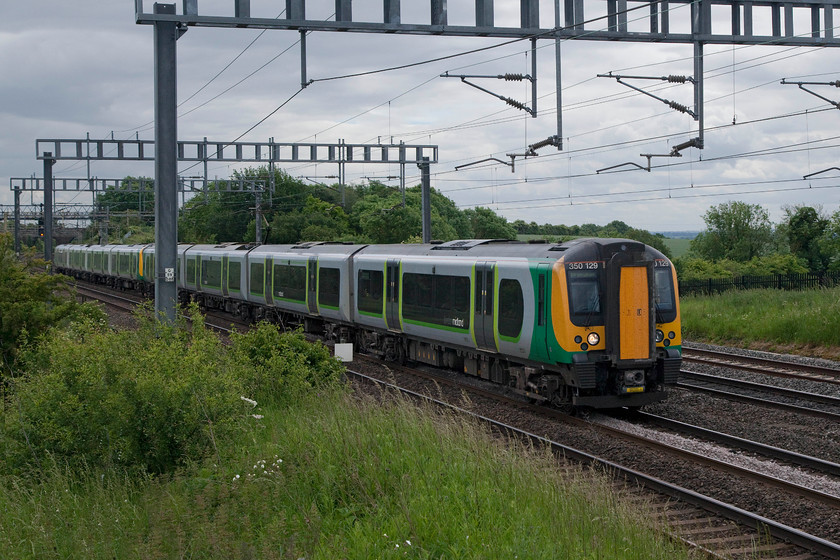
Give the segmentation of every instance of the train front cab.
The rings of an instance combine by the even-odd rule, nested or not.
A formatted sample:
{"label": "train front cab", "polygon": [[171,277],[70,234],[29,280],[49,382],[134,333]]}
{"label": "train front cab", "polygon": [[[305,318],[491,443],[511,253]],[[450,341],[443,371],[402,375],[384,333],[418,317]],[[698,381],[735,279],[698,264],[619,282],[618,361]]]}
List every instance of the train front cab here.
{"label": "train front cab", "polygon": [[666,397],[665,387],[676,383],[681,361],[681,343],[676,278],[670,262],[660,253],[639,243],[625,240],[594,240],[571,248],[553,267],[552,319],[557,342],[565,351],[564,381],[571,388],[568,396],[575,406],[600,408],[639,407],[662,400]]}

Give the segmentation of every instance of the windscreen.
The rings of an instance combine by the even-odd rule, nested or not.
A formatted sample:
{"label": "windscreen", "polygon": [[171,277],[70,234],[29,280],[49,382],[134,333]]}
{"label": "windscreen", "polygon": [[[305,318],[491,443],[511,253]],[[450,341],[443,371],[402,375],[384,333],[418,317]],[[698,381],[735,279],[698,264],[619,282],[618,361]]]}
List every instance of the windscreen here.
{"label": "windscreen", "polygon": [[667,323],[675,320],[676,316],[676,305],[672,271],[670,267],[656,266],[654,276],[654,293],[656,316],[657,323]]}
{"label": "windscreen", "polygon": [[572,323],[581,326],[602,325],[603,321],[600,298],[600,270],[567,270],[570,312]]}

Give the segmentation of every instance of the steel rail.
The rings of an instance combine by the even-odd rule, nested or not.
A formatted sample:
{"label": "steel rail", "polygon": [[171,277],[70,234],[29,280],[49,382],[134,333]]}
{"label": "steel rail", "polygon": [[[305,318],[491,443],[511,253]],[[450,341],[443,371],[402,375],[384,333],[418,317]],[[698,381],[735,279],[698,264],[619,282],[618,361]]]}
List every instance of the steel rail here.
{"label": "steel rail", "polygon": [[[806,364],[798,364],[770,358],[763,358],[733,354],[720,351],[684,347],[682,357],[684,361],[694,362],[755,372],[767,375],[840,384],[840,369]],[[812,375],[805,375],[796,372],[806,372]],[[777,369],[768,370],[768,367]]]}
{"label": "steel rail", "polygon": [[359,378],[400,392],[407,395],[468,416],[487,424],[505,433],[530,440],[539,444],[549,446],[556,454],[589,465],[597,465],[619,477],[624,477],[648,488],[705,509],[742,524],[760,530],[765,526],[771,536],[791,543],[829,558],[840,560],[840,545],[715,499],[681,487],[554,441],[472,412],[428,396],[420,394],[348,369],[346,373]]}
{"label": "steel rail", "polygon": [[678,382],[677,387],[693,391],[706,393],[724,399],[749,404],[769,407],[805,415],[832,420],[836,422],[840,422],[840,414],[778,402],[720,390],[682,382]]}
{"label": "steel rail", "polygon": [[840,476],[840,464],[805,455],[731,435],[652,414],[636,410],[635,417],[672,430],[686,434],[705,438],[709,440],[754,452],[775,459],[810,468],[826,474]]}
{"label": "steel rail", "polygon": [[828,405],[840,406],[840,398],[826,395],[796,390],[770,385],[757,383],[725,377],[717,376],[685,370],[680,371],[681,377],[686,377],[700,381],[763,392],[771,392],[780,395]]}

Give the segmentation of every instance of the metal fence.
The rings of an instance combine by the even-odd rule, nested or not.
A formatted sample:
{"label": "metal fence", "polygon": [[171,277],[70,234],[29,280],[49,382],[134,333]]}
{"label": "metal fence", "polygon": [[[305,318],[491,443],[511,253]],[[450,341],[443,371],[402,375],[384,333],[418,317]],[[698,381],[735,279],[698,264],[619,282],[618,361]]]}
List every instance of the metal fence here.
{"label": "metal fence", "polygon": [[840,285],[840,271],[830,273],[782,274],[759,276],[744,276],[728,278],[720,278],[697,280],[684,280],[679,282],[679,295],[705,295],[716,294],[732,290],[765,289],[798,290],[835,287]]}

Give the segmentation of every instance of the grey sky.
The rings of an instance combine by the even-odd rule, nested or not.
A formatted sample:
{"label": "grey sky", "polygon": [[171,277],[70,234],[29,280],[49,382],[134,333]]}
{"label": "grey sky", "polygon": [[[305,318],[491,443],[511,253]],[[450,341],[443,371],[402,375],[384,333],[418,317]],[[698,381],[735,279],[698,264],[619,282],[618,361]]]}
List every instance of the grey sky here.
{"label": "grey sky", "polygon": [[[530,73],[530,57],[524,42],[428,65],[369,76],[314,83],[242,140],[302,141],[371,143],[379,140],[440,145],[440,163],[433,167],[432,185],[463,206],[486,205],[511,220],[574,224],[622,220],[633,226],[653,230],[701,229],[707,207],[734,199],[763,205],[777,221],[785,204],[816,204],[833,213],[840,204],[840,173],[832,171],[806,182],[802,176],[837,165],[840,113],[828,104],[780,81],[785,78],[828,82],[839,79],[838,50],[760,46],[705,46],[706,150],[687,149],[682,158],[653,158],[654,170],[596,174],[596,170],[628,162],[645,165],[641,153],[666,154],[672,146],[697,135],[694,120],[597,74],[612,71],[654,76],[692,73],[692,46],[630,44],[576,41],[563,43],[564,152],[544,147],[537,158],[517,159],[515,174],[506,165],[483,165],[456,172],[455,166],[490,157],[503,158],[555,133],[554,43],[541,40],[538,55],[539,115],[536,119],[456,80],[438,77],[443,72],[474,74]],[[8,178],[43,174],[35,155],[35,138],[106,138],[153,138],[153,61],[152,28],[135,24],[133,0],[0,0],[0,204],[11,204]],[[300,63],[297,31],[267,31],[223,74],[180,107],[179,139],[232,141],[300,89]],[[308,37],[308,77],[317,79],[411,63],[500,43],[490,39],[398,36],[320,32]],[[261,33],[256,30],[192,28],[178,42],[178,93],[182,102],[206,84]],[[154,174],[151,164],[93,162],[91,175],[110,178]],[[398,174],[398,166],[347,165],[349,182]],[[525,84],[482,80],[481,86],[530,104],[530,93]],[[692,106],[691,85],[668,86],[638,83],[664,97]],[[292,176],[326,176],[338,174],[336,165],[287,166]],[[375,18],[382,0],[355,0],[354,19]],[[254,16],[277,17],[284,2],[251,0]],[[201,13],[232,13],[232,0],[198,0]],[[58,162],[56,177],[86,177],[85,163]],[[473,0],[449,0],[450,23],[467,17]],[[497,23],[517,17],[518,1],[497,0]],[[307,17],[331,16],[333,1],[308,0]],[[403,21],[428,10],[428,2],[403,2]],[[211,164],[209,176],[227,177],[234,167]],[[90,194],[60,195],[57,200],[90,203]],[[828,97],[840,101],[840,89],[814,87]],[[418,169],[408,168],[409,185],[419,182]],[[545,1],[542,16],[553,18],[552,2]]]}

